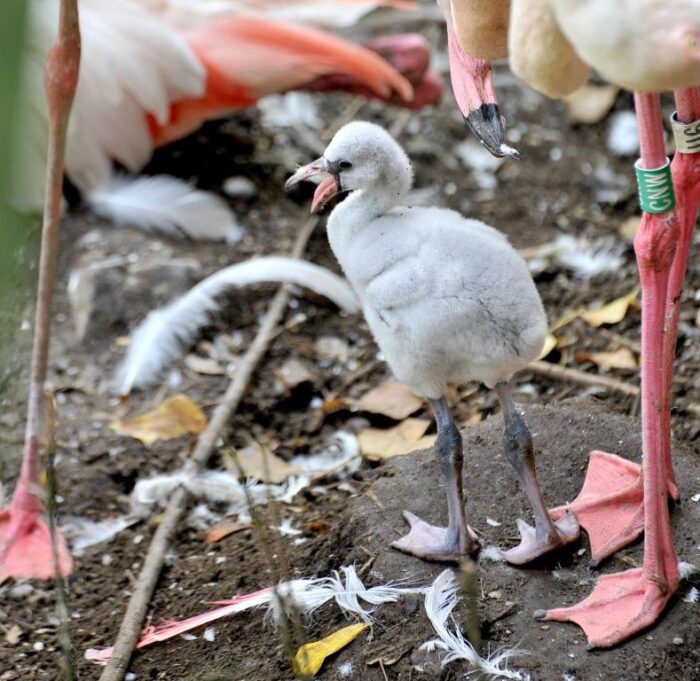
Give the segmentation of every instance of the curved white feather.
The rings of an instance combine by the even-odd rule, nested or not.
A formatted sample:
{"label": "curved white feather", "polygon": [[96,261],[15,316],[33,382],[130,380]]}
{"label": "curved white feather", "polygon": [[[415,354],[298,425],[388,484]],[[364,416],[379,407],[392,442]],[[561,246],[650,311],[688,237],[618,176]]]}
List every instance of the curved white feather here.
{"label": "curved white feather", "polygon": [[214,194],[197,189],[184,180],[165,175],[133,178],[125,176],[116,176],[111,181],[88,194],[86,200],[96,214],[113,219],[116,223],[128,223],[148,231],[163,233],[173,237],[185,236],[195,240],[224,241],[230,244],[239,240],[244,230],[224,200]]}
{"label": "curved white feather", "polygon": [[228,267],[203,280],[183,296],[166,306],[150,313],[133,334],[127,356],[117,372],[115,383],[119,394],[126,395],[134,388],[144,387],[154,382],[166,366],[179,358],[186,347],[191,345],[200,329],[208,323],[211,313],[220,308],[216,298],[228,288],[266,282],[291,283],[306,287],[328,298],[348,313],[359,312],[359,305],[354,293],[347,282],[339,276],[326,269],[302,260],[275,256],[256,258]]}
{"label": "curved white feather", "polygon": [[442,666],[456,660],[464,660],[481,673],[483,677],[493,679],[511,679],[515,681],[525,681],[530,678],[527,674],[506,667],[508,660],[517,650],[501,649],[483,659],[480,654],[463,635],[458,625],[452,617],[452,613],[458,602],[459,584],[453,572],[449,569],[442,572],[426,590],[424,603],[427,616],[438,637],[421,645],[421,649],[432,650],[439,649],[447,652],[442,659]]}

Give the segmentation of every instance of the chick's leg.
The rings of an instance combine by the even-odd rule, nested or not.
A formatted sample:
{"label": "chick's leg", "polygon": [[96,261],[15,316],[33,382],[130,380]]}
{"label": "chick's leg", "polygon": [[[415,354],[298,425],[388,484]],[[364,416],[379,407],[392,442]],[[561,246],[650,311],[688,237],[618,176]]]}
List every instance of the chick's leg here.
{"label": "chick's leg", "polygon": [[554,524],[549,516],[536,475],[533,443],[531,434],[522,416],[514,403],[510,389],[504,381],[495,386],[503,410],[505,423],[504,442],[506,456],[515,469],[532,507],[535,520],[534,528],[521,519],[517,521],[521,537],[521,543],[503,554],[507,561],[516,565],[528,563],[550,552],[576,540],[581,532],[573,514],[566,514]]}
{"label": "chick's leg", "polygon": [[474,553],[479,545],[477,538],[467,523],[465,510],[462,478],[463,462],[463,446],[461,436],[448,407],[446,400],[442,398],[430,401],[437,422],[438,434],[435,445],[435,456],[446,486],[448,514],[448,524],[447,528],[430,525],[409,511],[404,511],[404,517],[411,527],[410,532],[399,540],[392,543],[393,548],[427,560],[444,561],[457,561],[466,555]]}

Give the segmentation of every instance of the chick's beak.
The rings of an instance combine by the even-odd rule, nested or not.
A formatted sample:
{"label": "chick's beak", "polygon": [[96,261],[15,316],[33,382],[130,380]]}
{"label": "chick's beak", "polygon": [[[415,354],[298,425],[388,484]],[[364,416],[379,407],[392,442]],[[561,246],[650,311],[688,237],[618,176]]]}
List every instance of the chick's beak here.
{"label": "chick's beak", "polygon": [[463,50],[455,33],[448,27],[448,41],[450,65],[450,72],[453,89],[457,103],[468,127],[494,156],[499,157],[509,156],[518,157],[517,151],[505,144],[505,131],[503,121],[499,111],[491,76],[491,66],[490,62],[472,57]]}
{"label": "chick's beak", "polygon": [[317,175],[326,174],[330,174],[330,176],[322,181],[316,189],[313,198],[311,208],[311,213],[316,213],[336,194],[340,191],[340,185],[338,175],[330,172],[325,159],[322,157],[309,164],[300,168],[289,178],[285,184],[285,190],[288,190],[299,183]]}

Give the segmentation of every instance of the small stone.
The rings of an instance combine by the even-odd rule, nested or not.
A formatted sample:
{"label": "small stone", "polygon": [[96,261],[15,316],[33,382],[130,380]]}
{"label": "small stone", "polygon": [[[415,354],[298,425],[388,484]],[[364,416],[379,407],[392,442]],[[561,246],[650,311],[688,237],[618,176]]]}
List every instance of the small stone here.
{"label": "small stone", "polygon": [[585,548],[582,548],[578,550],[577,553],[578,556],[582,556],[585,554],[586,550]]}
{"label": "small stone", "polygon": [[488,597],[494,599],[499,600],[502,596],[502,591],[500,590],[495,590],[488,593]]}
{"label": "small stone", "polygon": [[9,590],[9,597],[14,600],[20,600],[26,597],[34,591],[34,587],[28,583],[22,583],[24,584],[19,584],[13,587]]}
{"label": "small stone", "polygon": [[39,652],[43,651],[45,647],[44,643],[40,641],[38,641],[34,643],[32,647],[34,651]]}
{"label": "small stone", "polygon": [[254,198],[257,194],[257,189],[255,183],[251,180],[242,176],[233,176],[226,179],[223,184],[223,189],[224,193],[233,198],[248,199]]}
{"label": "small stone", "polygon": [[550,625],[543,625],[539,628],[544,631],[548,631],[550,629]]}
{"label": "small stone", "polygon": [[677,636],[672,639],[672,643],[677,646],[683,645],[684,644],[684,640],[681,636]]}

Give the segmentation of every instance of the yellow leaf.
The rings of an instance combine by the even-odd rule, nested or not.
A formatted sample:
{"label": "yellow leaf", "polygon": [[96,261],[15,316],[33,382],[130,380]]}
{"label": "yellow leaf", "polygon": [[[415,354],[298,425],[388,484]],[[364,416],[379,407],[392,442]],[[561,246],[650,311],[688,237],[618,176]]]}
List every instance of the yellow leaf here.
{"label": "yellow leaf", "polygon": [[600,308],[586,310],[585,312],[581,313],[581,318],[591,326],[598,327],[604,324],[615,324],[624,319],[629,309],[635,306],[639,289],[637,286],[633,291],[626,295],[614,300]]}
{"label": "yellow leaf", "polygon": [[198,434],[204,431],[207,425],[207,418],[199,406],[184,394],[176,394],[165,401],[154,409],[138,416],[128,419],[115,421],[110,424],[110,428],[119,434],[127,435],[139,440],[148,447],[158,440],[165,440],[174,438],[187,434]]}
{"label": "yellow leaf", "polygon": [[562,315],[557,321],[553,323],[549,330],[552,334],[561,328],[580,316],[586,309],[582,307],[572,309],[568,310],[562,314]]}
{"label": "yellow leaf", "polygon": [[557,345],[557,340],[555,336],[549,333],[546,338],[541,352],[537,359],[540,360],[546,357]]}
{"label": "yellow leaf", "polygon": [[618,229],[618,233],[628,241],[632,242],[641,225],[641,216],[634,216],[628,218],[619,225]]}
{"label": "yellow leaf", "polygon": [[423,399],[414,394],[408,387],[402,384],[390,381],[386,381],[363,395],[354,405],[357,410],[380,414],[396,420],[401,420],[420,409],[423,404]]}
{"label": "yellow leaf", "polygon": [[615,351],[592,353],[588,358],[603,370],[618,369],[636,369],[638,365],[634,355],[629,348],[623,347]]}
{"label": "yellow leaf", "polygon": [[362,456],[368,460],[377,461],[405,454],[432,446],[436,436],[423,436],[430,424],[428,420],[408,418],[393,428],[387,429],[368,428],[360,432],[358,436]]}
{"label": "yellow leaf", "polygon": [[362,623],[358,623],[343,628],[318,641],[305,644],[298,649],[293,661],[294,673],[299,676],[307,678],[312,677],[319,671],[326,658],[342,649],[354,640],[369,625]]}

